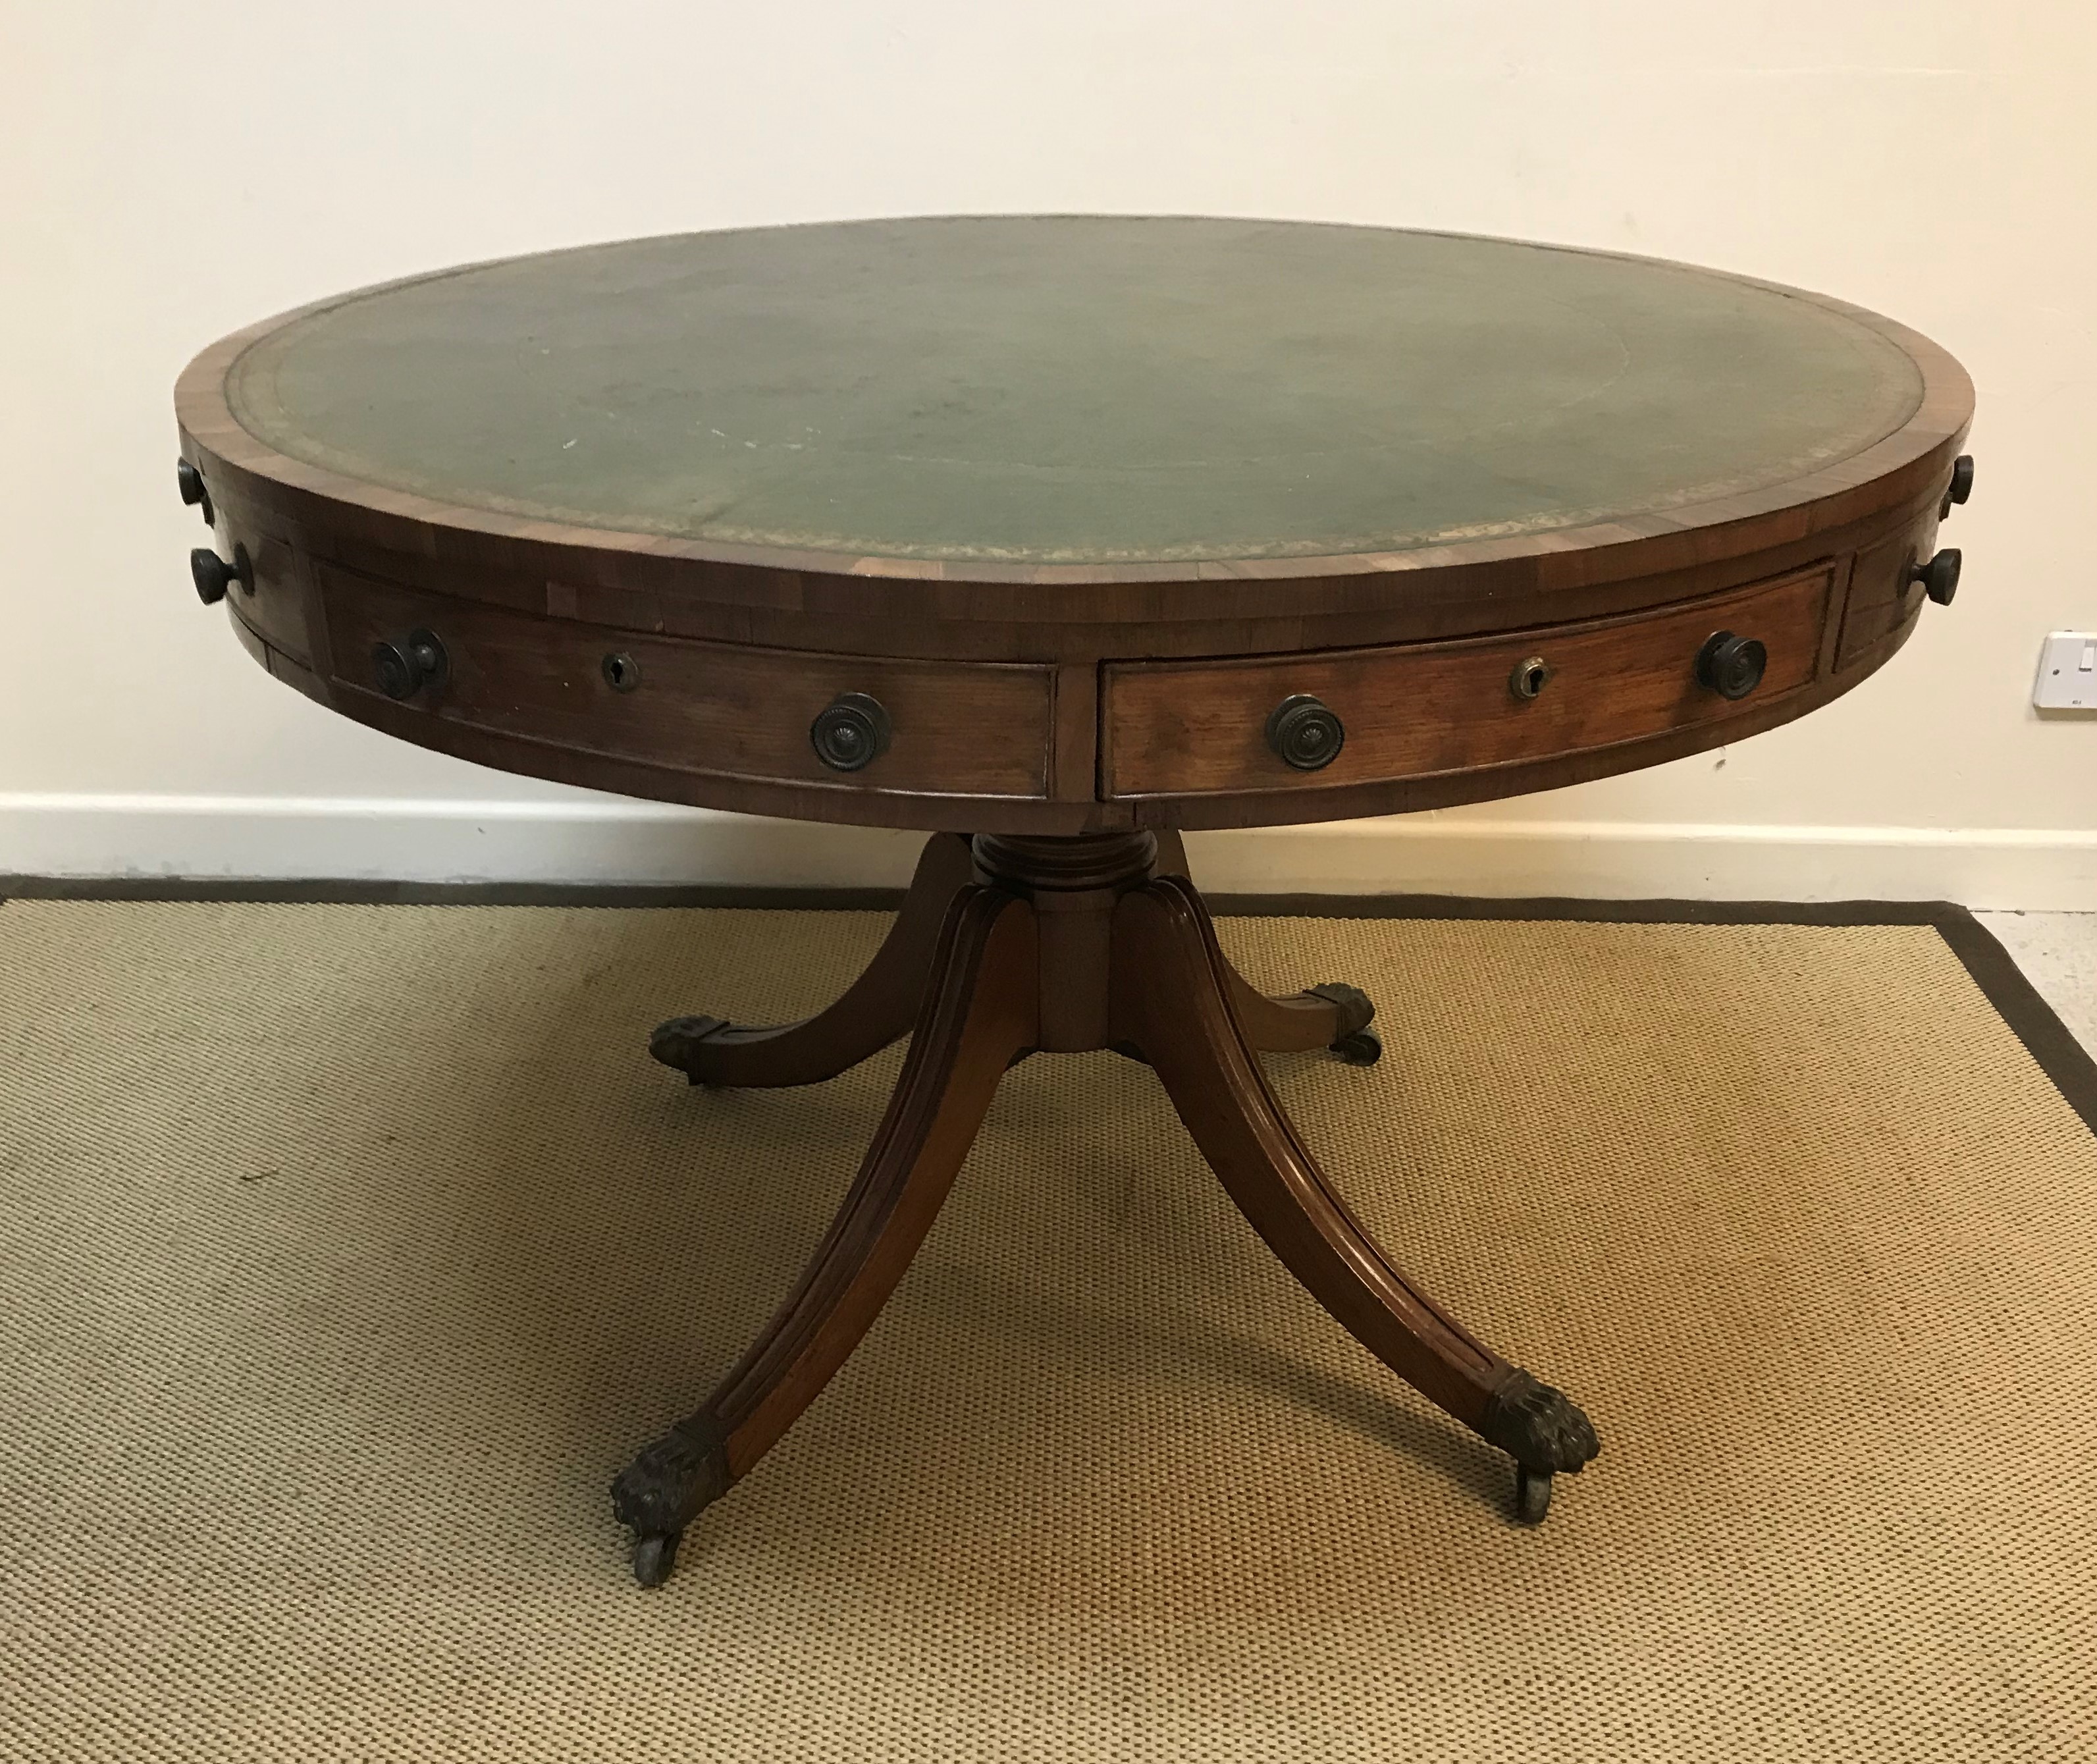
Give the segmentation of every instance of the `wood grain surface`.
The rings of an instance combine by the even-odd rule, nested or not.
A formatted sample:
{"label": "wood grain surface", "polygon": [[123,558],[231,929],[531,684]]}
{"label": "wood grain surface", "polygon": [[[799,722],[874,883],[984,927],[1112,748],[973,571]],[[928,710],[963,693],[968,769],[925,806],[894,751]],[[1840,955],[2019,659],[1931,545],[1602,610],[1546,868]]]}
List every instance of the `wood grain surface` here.
{"label": "wood grain surface", "polygon": [[[1517,633],[1495,638],[1210,662],[1111,663],[1105,668],[1104,773],[1107,795],[1173,797],[1230,791],[1290,791],[1500,766],[1605,747],[1661,731],[1715,722],[1806,687],[1814,679],[1836,571],[1827,565],[1765,585],[1657,613]],[[1329,764],[1310,776],[1290,768],[1270,746],[1264,731],[1269,712],[1297,694],[1317,697],[1342,720],[1345,744]],[[1694,664],[1706,638],[1724,629],[1764,641],[1770,659],[1762,682],[1749,698],[1732,703],[1697,683]],[[1548,673],[1534,698],[1517,697],[1512,680],[1518,665],[1533,659]]]}

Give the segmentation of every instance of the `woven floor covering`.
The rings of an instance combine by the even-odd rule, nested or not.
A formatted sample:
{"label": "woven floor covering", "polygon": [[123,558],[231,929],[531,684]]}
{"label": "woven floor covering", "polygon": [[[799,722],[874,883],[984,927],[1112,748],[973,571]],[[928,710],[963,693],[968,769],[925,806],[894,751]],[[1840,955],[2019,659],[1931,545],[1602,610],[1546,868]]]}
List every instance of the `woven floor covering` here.
{"label": "woven floor covering", "polygon": [[1205,1172],[1147,1070],[1108,1054],[1035,1058],[1013,1071],[923,1254],[860,1351],[777,1451],[697,1524],[666,1588],[633,1585],[606,1486],[631,1451],[699,1398],[778,1302],[851,1176],[901,1054],[803,1092],[696,1091],[644,1055],[653,1023],[691,1009],[762,1021],[826,1002],[865,960],[886,922],[875,913],[13,901],[0,908],[0,1758],[50,1759],[1961,1760],[2097,1757],[2097,1145],[1932,928],[1236,918],[1224,939],[1263,984],[1351,980],[1378,999],[1387,1057],[1370,1070],[1315,1053],[1272,1059],[1276,1086],[1367,1222],[1475,1332],[1587,1407],[1605,1446],[1534,1532],[1508,1521],[1508,1464],[1398,1383],[1296,1289]]}

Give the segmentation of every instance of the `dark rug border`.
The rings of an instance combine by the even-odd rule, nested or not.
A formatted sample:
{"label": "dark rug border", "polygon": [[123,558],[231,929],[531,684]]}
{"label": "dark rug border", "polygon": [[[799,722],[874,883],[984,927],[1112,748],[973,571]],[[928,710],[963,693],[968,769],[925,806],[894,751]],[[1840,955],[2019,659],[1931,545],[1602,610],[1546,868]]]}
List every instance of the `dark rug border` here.
{"label": "dark rug border", "polygon": [[[1485,898],[1425,895],[1211,895],[1207,904],[1218,916],[1557,921],[1631,924],[1793,925],[1808,926],[1927,926],[1937,930],[1989,1002],[2083,1123],[2097,1135],[2097,1063],[2029,981],[2002,944],[1964,908],[1950,903],[1859,900],[1826,903],[1586,900],[1560,897]],[[683,886],[657,886],[490,883],[440,884],[376,881],[251,881],[152,878],[69,878],[0,876],[0,905],[11,899],[322,904],[731,908],[812,910],[894,910],[903,899],[901,890]]]}
{"label": "dark rug border", "polygon": [[2097,1062],[2029,980],[2003,945],[1963,906],[1946,902],[1853,900],[1828,903],[1704,901],[1677,900],[1602,900],[1555,897],[1504,899],[1434,895],[1211,895],[1207,900],[1216,915],[1556,921],[1624,924],[1791,925],[1810,926],[1928,926],[1938,932],[1981,991],[2086,1127],[2097,1135]]}

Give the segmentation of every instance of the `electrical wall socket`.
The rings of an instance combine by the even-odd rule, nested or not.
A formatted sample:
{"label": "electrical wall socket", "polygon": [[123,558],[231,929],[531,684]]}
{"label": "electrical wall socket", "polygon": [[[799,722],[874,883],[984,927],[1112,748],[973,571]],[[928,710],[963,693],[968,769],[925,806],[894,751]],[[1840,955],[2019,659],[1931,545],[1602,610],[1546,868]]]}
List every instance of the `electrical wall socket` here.
{"label": "electrical wall socket", "polygon": [[2042,654],[2034,695],[2034,704],[2041,709],[2097,711],[2097,632],[2055,632],[2048,635]]}

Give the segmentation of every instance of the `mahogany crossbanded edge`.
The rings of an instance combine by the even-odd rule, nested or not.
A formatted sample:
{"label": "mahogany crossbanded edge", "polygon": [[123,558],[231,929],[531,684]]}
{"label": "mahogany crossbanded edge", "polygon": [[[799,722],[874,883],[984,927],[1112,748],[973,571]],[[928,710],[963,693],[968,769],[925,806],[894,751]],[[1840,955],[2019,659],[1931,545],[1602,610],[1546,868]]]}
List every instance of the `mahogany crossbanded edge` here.
{"label": "mahogany crossbanded edge", "polygon": [[[1847,554],[1749,589],[1596,627],[1605,649],[1661,660],[1668,676],[1660,698],[1578,694],[1577,677],[1511,723],[1501,650],[1598,641],[1579,627],[1539,627],[1501,641],[1244,657],[1184,670],[1208,681],[1257,679],[1263,689],[1229,700],[1232,776],[1190,774],[1150,783],[1114,769],[1143,749],[1144,722],[1119,729],[1114,685],[1128,672],[1105,658],[1053,667],[814,654],[635,637],[618,629],[405,589],[315,560],[287,535],[248,528],[255,588],[229,594],[232,614],[272,674],[343,714],[397,736],[501,768],[657,799],[795,818],[961,831],[1074,833],[1140,825],[1206,828],[1280,824],[1445,806],[1603,777],[1738,739],[1806,712],[1865,678],[1906,640],[1925,602],[1907,575],[1934,541],[1937,488],[1879,523],[1854,572]],[[1258,745],[1269,698],[1287,686],[1317,690],[1333,673],[1363,676],[1394,714],[1381,740],[1356,741],[1351,772],[1290,774]],[[1757,694],[1735,705],[1688,689],[1688,626],[1738,612],[1745,636],[1771,595],[1784,615],[1771,677]],[[806,742],[808,718],[838,690],[886,691],[908,719],[900,762],[843,777],[825,777]],[[427,623],[449,633],[459,673],[434,703],[396,704],[370,689],[369,644]],[[1493,665],[1439,711],[1415,703],[1419,670],[1487,654]],[[611,647],[636,653],[653,688],[625,698],[611,692],[595,666]],[[1149,708],[1191,729],[1216,710],[1198,691],[1169,690]]]}
{"label": "mahogany crossbanded edge", "polygon": [[1916,621],[1908,620],[1807,687],[1758,703],[1749,699],[1732,716],[1607,746],[1513,765],[1477,767],[1429,777],[1328,788],[1158,799],[1060,801],[786,784],[690,773],[446,721],[371,693],[335,686],[319,672],[266,642],[232,606],[233,624],[250,654],[280,681],[356,721],[475,763],[552,781],[668,802],[838,824],[908,827],[937,831],[1065,834],[1161,826],[1201,829],[1292,824],[1445,807],[1580,782],[1664,762],[1756,734],[1818,708],[1871,676],[1897,652]]}
{"label": "mahogany crossbanded edge", "polygon": [[[1876,523],[1853,589],[1846,554],[1752,587],[1596,624],[1538,627],[1498,639],[1263,654],[1206,663],[1127,663],[1106,655],[1051,666],[785,651],[666,638],[404,588],[316,559],[283,534],[248,527],[255,589],[230,593],[228,606],[273,674],[353,720],[480,764],[625,794],[760,814],[942,830],[1072,833],[1137,825],[1227,827],[1297,822],[1443,806],[1581,781],[1733,741],[1808,711],[1862,680],[1905,641],[1924,603],[1906,576],[1935,540],[1937,486]],[[1263,745],[1268,703],[1294,690],[1333,693],[1354,729],[1342,764],[1321,774],[1289,773]],[[896,749],[860,774],[826,774],[807,741],[808,721],[831,696],[869,690],[898,713]],[[1689,668],[1702,625],[1730,622],[1771,644],[1772,671],[1756,694],[1730,704],[1692,686]],[[427,624],[446,638],[454,677],[432,698],[398,705],[371,688],[370,646]],[[1535,705],[1514,706],[1504,687],[1512,659],[1532,645],[1555,665],[1595,649],[1594,666],[1569,669]],[[598,666],[615,649],[639,660],[644,685],[631,695],[612,691]]]}
{"label": "mahogany crossbanded edge", "polygon": [[[1902,471],[1829,502],[1703,531],[1670,560],[1622,533],[1588,533],[1594,549],[1577,550],[1569,535],[1545,535],[1526,555],[1486,559],[1475,547],[1448,546],[1383,561],[1359,559],[1351,575],[1040,585],[902,581],[828,571],[784,571],[620,554],[615,571],[598,554],[549,542],[498,564],[440,527],[395,533],[396,544],[370,541],[348,510],[246,473],[230,473],[186,442],[185,455],[202,466],[218,513],[221,547],[266,545],[304,562],[335,565],[395,585],[607,628],[776,647],[923,658],[1081,663],[1102,659],[1254,654],[1460,637],[1646,610],[1766,580],[1825,558],[1862,552],[1933,520],[1964,431],[1960,428]],[[302,609],[286,600],[273,641],[304,654]]]}

